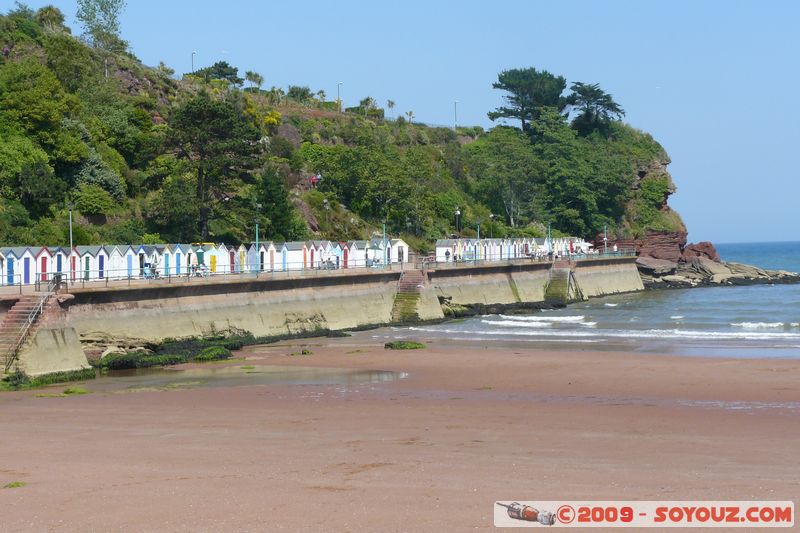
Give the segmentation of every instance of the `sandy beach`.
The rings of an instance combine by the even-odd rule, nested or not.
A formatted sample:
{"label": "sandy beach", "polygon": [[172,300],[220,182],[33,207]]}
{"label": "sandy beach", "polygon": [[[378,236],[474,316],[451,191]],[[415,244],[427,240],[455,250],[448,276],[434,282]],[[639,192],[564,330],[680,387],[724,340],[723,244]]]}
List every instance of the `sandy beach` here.
{"label": "sandy beach", "polygon": [[[800,465],[795,447],[800,437],[800,361],[703,358],[582,351],[542,351],[534,345],[473,345],[436,341],[419,351],[389,351],[366,331],[350,338],[319,339],[248,348],[230,367],[252,366],[255,373],[272,365],[397,371],[407,376],[388,382],[317,385],[264,384],[113,390],[88,381],[89,395],[41,398],[42,390],[0,394],[0,485],[21,480],[26,486],[0,490],[0,529],[7,531],[456,531],[491,530],[494,500],[740,499],[797,500],[800,495]],[[305,347],[312,354],[291,356]]]}

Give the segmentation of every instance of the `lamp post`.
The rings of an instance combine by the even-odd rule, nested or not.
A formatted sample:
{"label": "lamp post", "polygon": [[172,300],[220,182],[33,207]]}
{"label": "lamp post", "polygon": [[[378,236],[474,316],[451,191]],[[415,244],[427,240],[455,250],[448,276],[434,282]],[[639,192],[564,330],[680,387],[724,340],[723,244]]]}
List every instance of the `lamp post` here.
{"label": "lamp post", "polygon": [[459,208],[460,207],[456,207],[455,212],[455,218],[456,232],[460,234],[460,223],[459,225],[461,212]]}
{"label": "lamp post", "polygon": [[256,205],[257,214],[254,220],[255,224],[255,232],[256,264],[256,268],[257,272],[261,270],[260,252],[259,243],[259,221],[258,214],[262,206],[259,202]]}
{"label": "lamp post", "polygon": [[337,100],[338,112],[341,113],[342,111],[341,101],[340,94],[340,88],[343,83],[344,82],[337,82]]}
{"label": "lamp post", "polygon": [[456,99],[454,102],[454,131],[457,131],[457,106],[458,102]]}
{"label": "lamp post", "polygon": [[193,75],[195,71],[194,66],[194,58],[197,51],[192,51],[191,56],[191,71]]}
{"label": "lamp post", "polygon": [[383,225],[383,256],[384,254],[383,268],[386,268],[388,261],[387,255],[388,250],[386,240],[386,223],[384,220]]}
{"label": "lamp post", "polygon": [[490,239],[493,239],[493,232],[494,220],[496,216],[497,215],[491,214],[489,215],[490,223]]}
{"label": "lamp post", "polygon": [[604,255],[608,254],[607,253],[607,239],[608,241],[607,234],[607,226],[608,225],[604,224]]}
{"label": "lamp post", "polygon": [[476,259],[479,260],[481,259],[481,245],[480,228],[481,220],[479,217],[477,220],[477,255]]}

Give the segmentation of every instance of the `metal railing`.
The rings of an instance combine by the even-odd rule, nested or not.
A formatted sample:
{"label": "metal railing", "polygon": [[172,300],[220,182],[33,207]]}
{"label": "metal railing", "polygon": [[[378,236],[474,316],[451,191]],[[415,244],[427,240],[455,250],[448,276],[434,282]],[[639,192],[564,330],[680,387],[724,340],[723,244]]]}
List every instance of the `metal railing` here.
{"label": "metal railing", "polygon": [[58,286],[58,280],[54,279],[47,282],[47,289],[40,296],[39,300],[29,314],[21,327],[14,343],[10,346],[5,358],[5,372],[8,372],[16,359],[20,349],[26,342],[30,334],[33,327],[42,313],[49,298],[54,293]]}
{"label": "metal railing", "polygon": [[345,276],[367,271],[401,271],[407,267],[407,263],[396,263],[382,264],[377,261],[359,259],[348,262],[347,268],[340,262],[338,269],[334,260],[315,262],[313,266],[308,262],[276,262],[270,265],[269,260],[258,269],[255,265],[235,266],[232,270],[229,264],[218,263],[214,269],[207,265],[192,265],[188,267],[181,265],[179,273],[173,264],[168,271],[163,264],[154,266],[116,269],[94,269],[62,272],[36,273],[36,281],[28,286],[33,287],[46,281],[57,281],[59,285],[67,290],[73,288],[114,287],[156,284],[170,284],[265,279],[299,279],[313,277],[336,276]]}
{"label": "metal railing", "polygon": [[505,265],[539,263],[552,263],[559,260],[570,261],[585,261],[636,256],[635,249],[604,253],[574,254],[556,254],[552,255],[546,254],[520,254],[514,257],[507,257],[504,250],[504,257],[499,257],[499,252],[486,255],[489,257],[475,258],[471,255],[465,258],[461,257],[444,261],[437,260],[436,256],[431,256],[422,259],[422,267],[435,269],[454,268],[460,268],[477,265]]}

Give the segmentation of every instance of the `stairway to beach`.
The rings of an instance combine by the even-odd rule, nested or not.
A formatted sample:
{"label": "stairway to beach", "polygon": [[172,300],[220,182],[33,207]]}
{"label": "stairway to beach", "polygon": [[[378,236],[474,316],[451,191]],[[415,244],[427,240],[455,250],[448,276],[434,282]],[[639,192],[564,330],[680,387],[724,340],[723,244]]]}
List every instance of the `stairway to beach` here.
{"label": "stairway to beach", "polygon": [[[21,297],[7,313],[0,324],[0,358],[3,364],[7,365],[9,356],[13,359],[17,355],[10,353],[18,341],[22,333],[22,329],[30,315],[39,304],[40,295],[26,295]],[[29,334],[33,332],[32,329]]]}
{"label": "stairway to beach", "polygon": [[421,270],[405,270],[400,277],[398,284],[392,311],[392,322],[397,323],[419,320],[417,308],[417,304],[419,300],[421,291],[425,285],[425,273]]}

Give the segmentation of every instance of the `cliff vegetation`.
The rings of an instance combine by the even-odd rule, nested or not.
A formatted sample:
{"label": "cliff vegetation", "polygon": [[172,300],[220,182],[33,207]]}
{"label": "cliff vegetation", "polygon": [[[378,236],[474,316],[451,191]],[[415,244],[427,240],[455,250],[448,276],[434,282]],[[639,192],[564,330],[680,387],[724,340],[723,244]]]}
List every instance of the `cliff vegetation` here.
{"label": "cliff vegetation", "polygon": [[[390,234],[400,234],[424,251],[434,239],[453,234],[474,235],[480,223],[483,234],[543,236],[549,223],[556,233],[593,237],[605,229],[634,238],[650,230],[685,231],[679,216],[666,206],[674,185],[666,169],[669,159],[662,147],[649,135],[623,123],[624,109],[597,85],[568,81],[548,72],[525,67],[501,72],[494,87],[505,95],[505,105],[487,114],[497,125],[487,131],[480,127],[430,127],[418,122],[412,110],[400,112],[390,99],[384,107],[368,96],[349,109],[304,85],[264,88],[265,76],[221,62],[180,76],[164,64],[146,67],[131,53],[118,28],[123,1],[80,0],[78,17],[83,26],[80,37],[64,24],[64,15],[52,5],[35,11],[19,4],[0,18],[0,233],[3,244],[68,244],[68,207],[74,207],[74,244],[213,240],[231,243],[251,241],[256,220],[262,229],[261,239],[329,238],[339,240],[368,237],[385,223]],[[311,175],[323,178],[312,188]]]}

